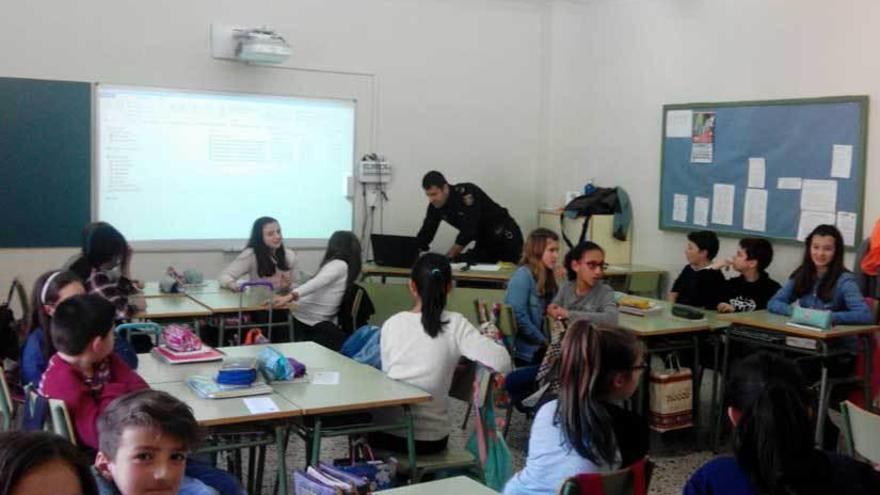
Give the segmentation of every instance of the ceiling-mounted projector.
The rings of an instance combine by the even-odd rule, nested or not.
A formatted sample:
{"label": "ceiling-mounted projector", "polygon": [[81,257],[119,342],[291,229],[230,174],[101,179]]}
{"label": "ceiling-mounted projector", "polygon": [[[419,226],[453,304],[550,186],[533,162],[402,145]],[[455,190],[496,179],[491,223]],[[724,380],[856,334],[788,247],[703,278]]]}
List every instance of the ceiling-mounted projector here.
{"label": "ceiling-mounted projector", "polygon": [[291,53],[290,47],[283,37],[273,30],[264,27],[253,29],[235,29],[235,37],[238,42],[235,51],[236,58],[242,62],[258,64],[279,64],[288,59]]}

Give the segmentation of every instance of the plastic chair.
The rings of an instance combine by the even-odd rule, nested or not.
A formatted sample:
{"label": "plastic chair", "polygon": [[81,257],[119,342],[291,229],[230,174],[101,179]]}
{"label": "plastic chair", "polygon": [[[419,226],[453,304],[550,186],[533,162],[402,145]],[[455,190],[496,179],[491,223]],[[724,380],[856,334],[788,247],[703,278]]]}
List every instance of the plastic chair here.
{"label": "plastic chair", "polygon": [[625,468],[607,473],[590,473],[580,474],[564,481],[559,491],[560,495],[646,495],[653,470],[654,463],[645,457]]}
{"label": "plastic chair", "polygon": [[880,415],[867,411],[848,401],[844,401],[841,405],[842,423],[845,440],[846,453],[851,456],[859,456],[874,464],[880,463]]}
{"label": "plastic chair", "polygon": [[10,430],[15,411],[15,406],[5,375],[4,369],[0,366],[0,420],[3,423],[0,423],[1,431],[6,431]]}
{"label": "plastic chair", "polygon": [[145,335],[149,337],[153,343],[154,346],[158,346],[161,342],[162,328],[159,324],[152,322],[139,322],[135,323],[126,323],[115,326],[115,330],[117,336],[124,336],[131,344],[131,340],[134,335]]}
{"label": "plastic chair", "polygon": [[51,424],[51,428],[54,433],[65,438],[74,445],[77,445],[73,424],[65,403],[62,400],[49,398],[49,405]]}

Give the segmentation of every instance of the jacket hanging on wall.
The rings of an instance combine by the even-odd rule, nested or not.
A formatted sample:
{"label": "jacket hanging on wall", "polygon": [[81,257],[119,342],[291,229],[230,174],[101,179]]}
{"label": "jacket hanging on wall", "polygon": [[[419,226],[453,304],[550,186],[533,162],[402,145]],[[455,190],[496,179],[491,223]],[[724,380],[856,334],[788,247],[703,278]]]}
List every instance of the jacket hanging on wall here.
{"label": "jacket hanging on wall", "polygon": [[617,240],[626,241],[627,233],[631,219],[631,210],[628,195],[622,188],[603,188],[599,187],[588,194],[579,196],[571,200],[564,208],[560,216],[560,226],[563,238],[570,249],[575,246],[565,233],[565,218],[584,218],[583,225],[577,243],[583,242],[586,238],[586,234],[589,224],[590,217],[594,215],[606,215],[611,214],[615,215],[613,235]]}

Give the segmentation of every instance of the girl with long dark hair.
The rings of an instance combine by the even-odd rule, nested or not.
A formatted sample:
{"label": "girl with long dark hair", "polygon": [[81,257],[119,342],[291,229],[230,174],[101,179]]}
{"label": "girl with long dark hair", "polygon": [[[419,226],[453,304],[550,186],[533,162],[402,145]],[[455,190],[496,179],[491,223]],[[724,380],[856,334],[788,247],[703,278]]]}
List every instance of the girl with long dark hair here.
{"label": "girl with long dark hair", "polygon": [[233,262],[222,271],[218,278],[221,286],[238,292],[239,288],[238,280],[247,274],[248,281],[266,281],[271,282],[275,291],[285,292],[291,288],[295,281],[295,273],[296,257],[293,251],[284,246],[281,228],[277,220],[271,217],[266,216],[259,218],[253,223],[249,239],[246,247]]}
{"label": "girl with long dark hair", "polygon": [[733,441],[733,457],[719,457],[707,463],[694,473],[683,489],[685,495],[808,495],[831,494],[865,495],[880,493],[880,477],[871,467],[851,459],[814,449],[813,442],[813,399],[810,395],[798,368],[794,363],[779,355],[760,352],[744,359],[734,368],[726,388],[727,415],[734,426]]}
{"label": "girl with long dark hair", "polygon": [[143,287],[142,282],[132,279],[130,270],[133,253],[125,238],[115,227],[105,222],[92,222],[83,228],[81,253],[73,259],[67,268],[78,276],[83,282],[88,294],[96,294],[110,301],[116,307],[116,320],[128,320],[136,313],[145,308],[144,299],[138,295],[139,289]]}
{"label": "girl with long dark hair", "polygon": [[[398,313],[387,320],[380,331],[382,369],[391,378],[406,382],[430,393],[434,400],[413,406],[416,452],[420,454],[438,453],[446,448],[449,434],[448,395],[454,371],[461,355],[478,362],[496,371],[507,372],[512,367],[507,349],[482,335],[462,314],[445,310],[448,294],[452,288],[451,270],[448,258],[433,252],[419,257],[412,270],[409,289],[415,303],[411,310]],[[395,431],[371,435],[370,444],[374,447],[406,453],[406,438]],[[399,408],[385,408],[378,412],[389,422],[400,422],[403,418]]]}
{"label": "girl with long dark hair", "polygon": [[580,473],[611,471],[631,464],[645,455],[648,447],[649,433],[644,419],[614,404],[630,397],[637,387],[642,372],[646,367],[642,346],[634,334],[623,329],[598,327],[586,320],[577,320],[566,330],[562,343],[559,373],[560,386],[557,399],[544,404],[535,416],[529,438],[528,456],[525,467],[510,480],[505,487],[504,494],[555,494],[565,479]]}
{"label": "girl with long dark hair", "polygon": [[873,322],[873,316],[860,291],[856,278],[844,265],[844,245],[842,237],[837,228],[831,225],[818,225],[806,239],[802,263],[792,274],[790,278],[768,303],[768,311],[785,315],[792,315],[792,303],[796,302],[803,307],[831,311],[832,324],[869,324]]}
{"label": "girl with long dark hair", "polygon": [[357,237],[351,231],[336,231],[331,236],[318,272],[311,278],[287,295],[275,297],[275,306],[283,307],[292,302],[297,302],[292,309],[297,340],[314,340],[328,347],[338,350],[346,336],[336,329],[326,328],[322,330],[314,329],[319,323],[326,322],[336,323],[339,310],[345,293],[355,282],[360,274],[362,262],[361,246]]}

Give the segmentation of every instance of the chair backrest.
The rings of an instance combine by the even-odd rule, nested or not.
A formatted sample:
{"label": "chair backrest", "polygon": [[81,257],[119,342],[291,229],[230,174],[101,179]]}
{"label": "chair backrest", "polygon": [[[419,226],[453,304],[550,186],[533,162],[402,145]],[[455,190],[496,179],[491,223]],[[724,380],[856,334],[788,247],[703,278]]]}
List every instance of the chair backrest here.
{"label": "chair backrest", "polygon": [[53,432],[63,437],[75,445],[77,444],[75,436],[75,432],[72,421],[64,401],[57,399],[49,399],[49,405],[52,428]]}
{"label": "chair backrest", "polygon": [[606,473],[583,473],[565,480],[559,490],[559,495],[647,495],[650,480],[654,464],[648,458],[642,458],[626,468]]}
{"label": "chair backrest", "polygon": [[5,370],[0,366],[0,427],[2,427],[1,431],[6,431],[11,428],[12,420],[14,413],[14,403],[12,397],[5,375]]}
{"label": "chair backrest", "polygon": [[847,453],[852,456],[859,455],[874,464],[880,463],[880,415],[872,413],[861,408],[849,401],[844,401],[841,405],[841,411],[843,419],[843,426],[846,442]]}
{"label": "chair backrest", "polygon": [[656,293],[660,275],[653,273],[637,273],[635,274],[631,274],[626,277],[626,291],[631,294],[644,295],[655,295]]}

